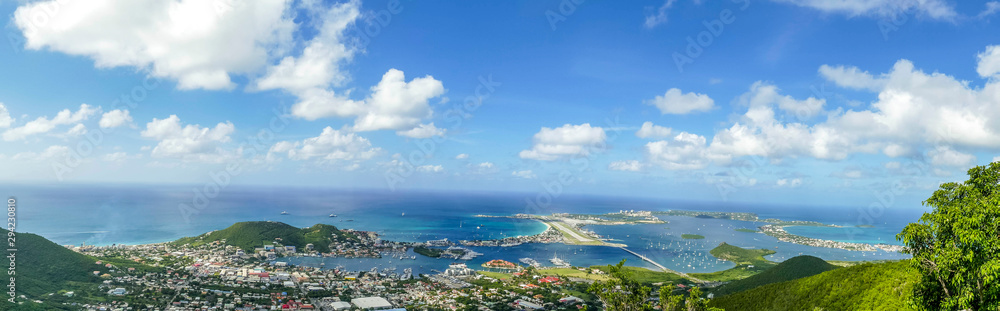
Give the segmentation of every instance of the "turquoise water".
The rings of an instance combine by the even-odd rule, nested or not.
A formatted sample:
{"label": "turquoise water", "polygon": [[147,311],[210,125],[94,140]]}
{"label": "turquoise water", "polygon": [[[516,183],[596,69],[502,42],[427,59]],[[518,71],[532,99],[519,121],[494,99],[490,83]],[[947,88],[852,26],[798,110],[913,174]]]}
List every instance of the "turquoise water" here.
{"label": "turquoise water", "polygon": [[[384,239],[415,242],[445,238],[452,240],[493,238],[536,234],[546,229],[543,224],[531,220],[473,217],[478,214],[508,215],[519,213],[547,214],[557,212],[590,213],[596,214],[627,209],[659,210],[678,209],[757,212],[763,218],[772,217],[791,220],[808,220],[850,225],[857,217],[853,209],[817,209],[725,204],[672,202],[606,197],[560,197],[552,206],[539,210],[525,208],[525,194],[501,194],[397,193],[374,191],[337,191],[333,190],[233,187],[224,191],[196,213],[184,218],[177,204],[191,203],[192,191],[188,186],[83,186],[65,185],[47,187],[5,186],[18,199],[19,231],[37,233],[57,243],[102,245],[164,242],[223,228],[240,221],[266,220],[281,221],[301,228],[323,222],[337,227],[379,232]],[[707,251],[723,242],[743,247],[768,248],[778,251],[768,259],[779,261],[802,254],[814,255],[829,260],[905,259],[903,253],[861,252],[812,247],[780,242],[763,234],[736,232],[736,228],[754,228],[763,224],[740,221],[683,217],[662,217],[670,224],[654,224],[586,227],[602,235],[628,245],[630,249],[646,256],[669,268],[686,272],[712,272],[732,267],[732,263],[716,260]],[[531,257],[546,265],[555,254],[578,266],[613,264],[625,258],[630,266],[654,267],[617,248],[552,244],[525,244],[508,248],[473,248],[484,255],[469,262],[472,267],[493,259],[517,260],[523,257]],[[409,267],[419,274],[446,268],[450,260],[417,256],[418,260],[380,259],[306,258],[288,260],[318,266],[324,259],[328,268],[341,265],[353,270],[369,270],[372,266],[404,268]],[[876,228],[859,228],[851,241],[889,241],[906,223],[919,218],[919,210],[887,211]],[[790,232],[819,238],[842,240],[848,238],[836,231],[817,230],[813,227],[789,227]],[[679,236],[686,233],[705,235],[704,240],[684,240]]]}

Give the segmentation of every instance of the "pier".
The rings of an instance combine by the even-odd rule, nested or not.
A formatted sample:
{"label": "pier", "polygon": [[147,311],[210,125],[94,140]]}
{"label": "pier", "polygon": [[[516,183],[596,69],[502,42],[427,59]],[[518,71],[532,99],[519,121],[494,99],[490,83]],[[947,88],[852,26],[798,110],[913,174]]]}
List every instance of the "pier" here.
{"label": "pier", "polygon": [[685,273],[669,269],[645,256],[624,247],[618,247],[621,249],[643,260],[652,264],[658,268],[665,272],[676,274],[683,277],[699,283],[705,283],[706,281],[696,278],[692,277]]}

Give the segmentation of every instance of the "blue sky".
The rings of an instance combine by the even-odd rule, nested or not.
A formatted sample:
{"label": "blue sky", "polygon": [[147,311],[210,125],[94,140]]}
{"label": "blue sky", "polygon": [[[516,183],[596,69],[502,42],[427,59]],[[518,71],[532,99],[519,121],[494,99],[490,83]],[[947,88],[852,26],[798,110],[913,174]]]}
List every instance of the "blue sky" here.
{"label": "blue sky", "polygon": [[126,183],[243,184],[395,190],[514,191],[553,197],[573,193],[786,204],[914,207],[942,182],[964,180],[965,169],[994,161],[1000,146],[1000,45],[997,1],[780,0],[722,1],[473,1],[451,2],[380,1],[64,1],[2,2],[7,43],[0,50],[0,167],[4,183]]}

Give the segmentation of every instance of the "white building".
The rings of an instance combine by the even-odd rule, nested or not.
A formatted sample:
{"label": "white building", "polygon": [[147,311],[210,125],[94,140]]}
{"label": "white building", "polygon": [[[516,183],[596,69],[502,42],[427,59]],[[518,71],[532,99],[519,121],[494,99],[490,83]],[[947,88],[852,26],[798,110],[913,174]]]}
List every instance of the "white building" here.
{"label": "white building", "polygon": [[365,297],[363,298],[356,298],[351,300],[352,304],[357,307],[364,310],[382,310],[391,309],[392,305],[385,299],[380,297]]}

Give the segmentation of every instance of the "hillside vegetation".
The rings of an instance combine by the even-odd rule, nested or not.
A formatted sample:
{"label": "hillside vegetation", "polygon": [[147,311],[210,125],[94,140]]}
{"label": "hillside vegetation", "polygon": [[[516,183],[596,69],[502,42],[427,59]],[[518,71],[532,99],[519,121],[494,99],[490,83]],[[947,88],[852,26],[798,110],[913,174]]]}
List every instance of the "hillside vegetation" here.
{"label": "hillside vegetation", "polygon": [[802,255],[787,260],[758,274],[742,279],[733,281],[711,291],[716,297],[720,296],[743,291],[759,287],[764,285],[788,281],[803,278],[839,268],[819,258],[806,255]]}
{"label": "hillside vegetation", "polygon": [[712,300],[712,305],[729,311],[746,310],[811,310],[818,308],[825,310],[913,310],[910,299],[913,286],[919,281],[920,276],[908,261],[883,263],[867,263],[845,268],[836,269],[805,278],[767,285],[721,297]]}
{"label": "hillside vegetation", "polygon": [[251,251],[255,248],[273,244],[278,239],[281,244],[287,246],[295,246],[299,249],[303,249],[306,244],[313,244],[316,251],[323,252],[330,252],[329,244],[337,242],[357,242],[358,238],[348,233],[342,231],[331,225],[319,224],[306,228],[298,228],[281,222],[263,221],[253,221],[249,222],[239,222],[225,229],[211,232],[194,237],[186,237],[173,242],[178,245],[189,244],[197,246],[217,241],[225,240],[227,245],[235,246],[247,251]]}

